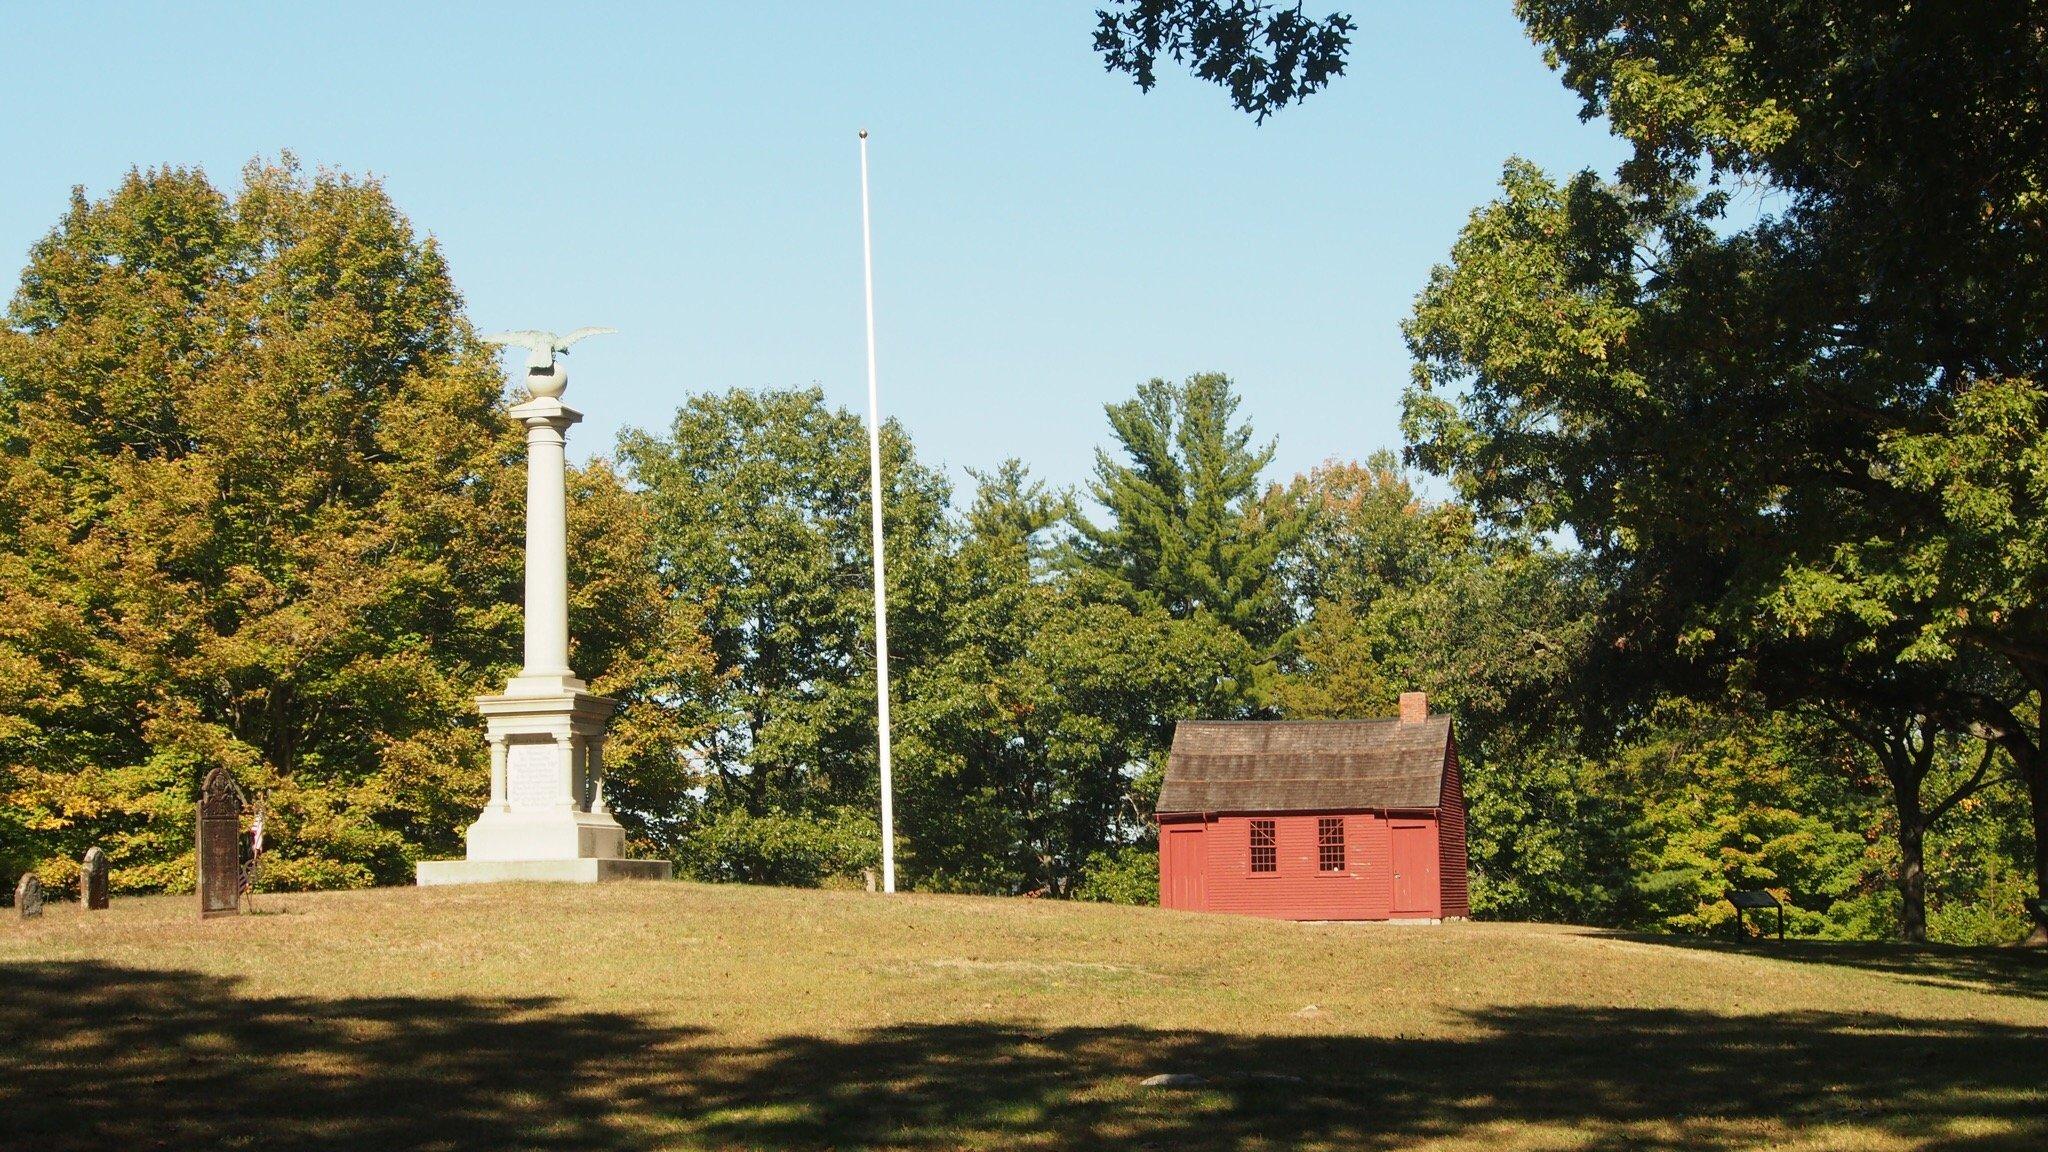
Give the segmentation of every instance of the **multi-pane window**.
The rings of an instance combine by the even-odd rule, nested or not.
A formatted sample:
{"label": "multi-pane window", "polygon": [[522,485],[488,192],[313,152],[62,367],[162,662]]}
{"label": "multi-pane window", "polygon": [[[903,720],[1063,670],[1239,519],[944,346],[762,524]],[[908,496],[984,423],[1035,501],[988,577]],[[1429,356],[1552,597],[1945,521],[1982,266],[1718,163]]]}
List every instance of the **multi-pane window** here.
{"label": "multi-pane window", "polygon": [[1255,873],[1272,873],[1277,871],[1277,845],[1276,822],[1271,819],[1252,819],[1250,823],[1250,849],[1251,871]]}
{"label": "multi-pane window", "polygon": [[1319,870],[1325,872],[1342,872],[1345,866],[1344,820],[1340,817],[1323,817],[1318,819],[1318,850]]}

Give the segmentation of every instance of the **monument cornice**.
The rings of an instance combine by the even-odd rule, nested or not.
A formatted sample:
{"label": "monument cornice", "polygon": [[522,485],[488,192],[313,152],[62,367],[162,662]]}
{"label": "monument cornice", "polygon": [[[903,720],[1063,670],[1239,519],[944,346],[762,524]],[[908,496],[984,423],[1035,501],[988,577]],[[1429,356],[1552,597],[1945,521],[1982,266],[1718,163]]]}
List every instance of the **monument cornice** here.
{"label": "monument cornice", "polygon": [[581,412],[562,403],[558,397],[536,396],[508,409],[508,415],[529,425],[551,426],[564,429],[582,421],[584,417]]}

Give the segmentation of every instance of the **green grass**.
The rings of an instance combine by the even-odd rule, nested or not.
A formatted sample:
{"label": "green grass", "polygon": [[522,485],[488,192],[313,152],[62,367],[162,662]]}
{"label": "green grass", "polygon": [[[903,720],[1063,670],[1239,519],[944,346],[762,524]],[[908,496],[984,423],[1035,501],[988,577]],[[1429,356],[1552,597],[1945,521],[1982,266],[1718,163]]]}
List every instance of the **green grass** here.
{"label": "green grass", "polygon": [[[0,926],[0,1146],[42,1149],[264,1148],[269,1149],[1020,1148],[1975,1149],[2048,1147],[2048,956],[2011,952],[1797,944],[1734,946],[1532,925],[1306,925],[1050,902],[672,885],[502,886],[257,897],[258,915],[199,923],[191,898],[119,899],[107,914],[54,904],[42,920]],[[1192,1091],[1140,1087],[1153,1072],[1194,1072],[1210,1082]]]}

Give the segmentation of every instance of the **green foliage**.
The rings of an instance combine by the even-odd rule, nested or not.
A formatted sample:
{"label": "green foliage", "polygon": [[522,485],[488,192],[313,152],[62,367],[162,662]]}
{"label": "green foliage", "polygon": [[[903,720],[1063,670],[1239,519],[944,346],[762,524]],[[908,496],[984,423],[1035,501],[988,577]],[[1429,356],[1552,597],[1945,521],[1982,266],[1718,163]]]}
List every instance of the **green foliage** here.
{"label": "green foliage", "polygon": [[[2039,694],[2048,677],[2038,563],[2041,344],[2036,320],[2048,295],[2039,179],[2048,132],[2037,22],[2017,5],[1970,13],[1852,2],[1794,14],[1771,0],[1687,4],[1529,0],[1520,11],[1567,82],[1635,148],[1612,182],[1585,172],[1560,182],[1519,161],[1507,166],[1499,200],[1477,212],[1419,299],[1407,332],[1418,366],[1405,417],[1415,462],[1453,479],[1486,520],[1575,536],[1608,587],[1597,658],[1622,720],[1668,691],[1710,698],[1730,689],[1841,717],[1885,766],[1897,812],[1907,935],[1919,933],[1917,851],[1947,798],[1924,797],[1918,750],[1963,733],[1996,743],[2029,787],[2038,885],[2048,889],[2048,770]],[[1739,228],[1722,219],[1730,198],[1700,182],[1752,182],[1778,193],[1773,213]]]}
{"label": "green foliage", "polygon": [[[1448,480],[1455,498],[1431,499],[1391,454],[1326,466],[1275,488],[1227,376],[1149,381],[1108,410],[1113,443],[1098,456],[1090,515],[1012,460],[985,476],[964,512],[895,425],[883,429],[901,867],[911,887],[1156,903],[1152,807],[1178,719],[1383,716],[1411,688],[1456,717],[1469,806],[1476,911],[1702,934],[1728,931],[1727,889],[1768,887],[1787,897],[1794,934],[2002,942],[2024,931],[2017,900],[2048,883],[2048,755],[2043,754],[2048,396],[2042,389],[2041,54],[2004,9],[1975,21],[1846,2],[1799,21],[1761,0],[1684,6],[1527,0],[1520,10],[1572,87],[1636,146],[1613,180],[1508,163],[1499,200],[1475,213],[1405,326],[1418,368],[1403,414],[1410,462]],[[0,868],[66,882],[87,843],[107,847],[123,890],[188,887],[191,802],[200,775],[225,762],[270,809],[269,888],[356,886],[401,880],[415,857],[455,853],[485,785],[471,696],[493,689],[517,656],[519,443],[492,359],[474,343],[443,261],[371,184],[286,164],[251,167],[232,196],[190,171],[136,172],[103,202],[80,197],[32,254],[0,334]],[[575,668],[624,705],[612,727],[610,799],[635,836],[700,878],[814,886],[855,877],[879,856],[866,430],[814,389],[694,396],[660,436],[636,432],[569,482]],[[1186,59],[1261,117],[1334,76],[1349,26],[1259,4],[1144,4],[1101,15],[1105,58],[1149,85],[1158,53]],[[1718,183],[1739,176],[1783,193],[1770,216],[1732,228]]]}
{"label": "green foliage", "polygon": [[666,856],[675,854],[696,808],[704,773],[688,755],[710,725],[709,702],[720,686],[697,601],[666,591],[657,576],[656,524],[649,504],[626,486],[609,462],[600,459],[569,473],[570,607],[573,665],[590,669],[591,690],[619,702],[609,723],[605,748],[607,807],[639,842]]}
{"label": "green foliage", "polygon": [[1127,845],[1115,850],[1091,853],[1084,874],[1074,891],[1075,898],[1086,901],[1132,905],[1157,905],[1159,901],[1159,860],[1156,846]]}
{"label": "green foliage", "polygon": [[[1474,909],[1485,917],[1549,919],[1689,933],[1728,932],[1730,889],[1769,887],[1788,900],[1788,932],[1836,939],[1896,933],[1903,923],[1899,881],[1905,867],[1885,767],[1840,725],[1814,716],[1764,710],[1738,699],[1653,699],[1641,718],[1616,729],[1586,657],[1600,630],[1603,582],[1584,559],[1507,534],[1484,535],[1461,502],[1423,500],[1391,458],[1362,465],[1330,463],[1295,481],[1289,496],[1310,511],[1310,523],[1290,562],[1288,579],[1310,609],[1265,700],[1286,717],[1326,718],[1389,715],[1399,691],[1421,687],[1456,718],[1469,807]],[[1927,836],[1932,937],[1978,941],[2017,928],[2018,901],[2008,880],[2024,853],[2011,794],[1969,793]],[[1942,736],[1931,746],[1922,792],[1932,802],[1966,787],[1978,762],[1971,745]]]}
{"label": "green foliage", "polygon": [[909,862],[926,886],[959,890],[1071,893],[1096,855],[1150,834],[1150,813],[1157,787],[1148,770],[1160,761],[1178,718],[1239,714],[1245,703],[1241,671],[1252,659],[1246,641],[1206,615],[1179,621],[1160,607],[1090,600],[1056,561],[1057,548],[1048,537],[1070,502],[1043,492],[1014,462],[982,480],[960,549],[945,655],[909,673],[902,727]]}
{"label": "green foliage", "polygon": [[193,171],[135,172],[104,202],[76,196],[62,224],[35,248],[0,341],[0,427],[7,428],[0,648],[19,675],[6,688],[13,807],[38,830],[24,854],[74,856],[96,840],[109,850],[118,887],[156,890],[190,885],[190,808],[202,772],[226,763],[275,813],[280,861],[272,876],[354,884],[403,875],[409,848],[451,832],[434,818],[477,742],[445,723],[489,664],[504,658],[512,618],[498,605],[517,579],[516,542],[488,512],[516,443],[498,416],[496,372],[473,345],[437,249],[413,235],[376,186],[325,174],[306,181],[291,167],[251,167],[232,202]]}
{"label": "green foliage", "polygon": [[1586,759],[1563,749],[1534,744],[1474,765],[1464,773],[1468,808],[1472,908],[1476,917],[1496,919],[1524,919],[1600,925],[1620,925],[1635,922],[1627,830],[1632,816],[1630,802],[1588,778],[1594,768]]}
{"label": "green foliage", "polygon": [[1107,10],[1097,10],[1098,25],[1094,44],[1108,71],[1128,73],[1142,90],[1149,91],[1156,82],[1156,64],[1161,53],[1192,68],[1199,77],[1228,89],[1233,105],[1262,122],[1267,116],[1322,89],[1342,72],[1353,24],[1348,16],[1335,12],[1318,22],[1304,16],[1298,3],[1291,8],[1259,0],[1115,0]]}
{"label": "green foliage", "polygon": [[1649,732],[1620,753],[1605,787],[1616,797],[1637,797],[1640,805],[1632,867],[1643,922],[1672,931],[1714,934],[1735,917],[1725,898],[1730,890],[1770,889],[1785,903],[1788,935],[1854,936],[1863,915],[1858,899],[1884,887],[1888,877],[1870,848],[1886,812],[1881,784],[1865,753],[1833,729],[1784,714],[1752,714],[1673,701],[1661,707]]}
{"label": "green foliage", "polygon": [[2032,924],[2022,902],[2033,895],[2033,876],[2028,866],[2030,843],[2026,789],[2016,781],[2004,780],[1981,793],[1962,800],[1948,819],[1928,837],[1928,939],[1948,944],[2004,946],[2025,938]]}
{"label": "green foliage", "polygon": [[[708,771],[707,807],[714,815],[736,809],[758,816],[777,810],[795,813],[872,802],[876,797],[876,751],[866,434],[857,416],[827,406],[819,390],[733,393],[693,397],[678,413],[666,437],[631,431],[622,436],[620,457],[651,509],[657,569],[674,596],[702,605],[703,629],[716,665],[705,704],[711,725],[692,750]],[[900,431],[890,426],[884,435],[885,528],[890,567],[891,655],[908,667],[924,663],[939,635],[938,606],[944,603],[946,483],[916,461]]]}
{"label": "green foliage", "polygon": [[[103,201],[76,194],[60,224],[34,248],[0,336],[0,790],[0,871],[106,848],[119,890],[176,890],[192,884],[191,822],[199,778],[225,764],[269,811],[269,885],[350,886],[404,880],[418,855],[452,853],[482,799],[484,751],[469,702],[511,666],[518,630],[520,444],[492,357],[476,344],[437,246],[416,236],[376,184],[325,172],[307,179],[290,160],[249,167],[232,199],[193,170],[134,171]],[[597,634],[596,620],[651,621],[662,613],[639,556],[613,555],[625,569],[585,585],[576,622]],[[579,669],[602,680],[641,638],[615,634],[578,651]],[[579,502],[577,524],[598,539],[618,528]],[[626,757],[617,777],[630,792],[639,766]],[[680,668],[693,650],[687,645],[654,662]]]}
{"label": "green foliage", "polygon": [[1113,517],[1105,527],[1075,515],[1080,557],[1128,604],[1163,607],[1176,620],[1208,613],[1259,646],[1276,642],[1292,622],[1276,570],[1304,528],[1301,514],[1278,492],[1260,494],[1261,475],[1273,457],[1273,445],[1252,449],[1250,426],[1234,423],[1241,402],[1226,375],[1193,375],[1180,385],[1156,378],[1140,385],[1136,398],[1106,408],[1123,462],[1098,449],[1092,496]]}
{"label": "green foliage", "polygon": [[684,872],[695,879],[812,887],[834,877],[852,877],[879,866],[880,828],[874,813],[842,808],[802,814],[772,810],[758,816],[736,808],[717,813],[694,829],[679,851]]}

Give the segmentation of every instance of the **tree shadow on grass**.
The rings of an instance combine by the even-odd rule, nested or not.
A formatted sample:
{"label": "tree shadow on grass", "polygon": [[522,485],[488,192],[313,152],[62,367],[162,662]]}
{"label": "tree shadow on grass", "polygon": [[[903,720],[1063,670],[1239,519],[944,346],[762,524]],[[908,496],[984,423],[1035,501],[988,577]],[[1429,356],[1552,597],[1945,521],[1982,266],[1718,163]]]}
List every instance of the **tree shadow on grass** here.
{"label": "tree shadow on grass", "polygon": [[[1039,1028],[995,1021],[890,1027],[842,1036],[787,1036],[743,1044],[621,1012],[585,1012],[545,999],[428,998],[324,999],[249,997],[217,977],[84,964],[0,965],[0,1144],[50,1150],[246,1147],[431,1152],[530,1148],[597,1152],[654,1147],[1133,1148],[1400,1147],[1431,1139],[1502,1149],[1524,1144],[1602,1149],[1733,1149],[1809,1133],[1834,1146],[1882,1143],[1954,1150],[2039,1147],[2048,1142],[2048,1092],[2040,1070],[2048,1029],[1815,1013],[1733,1018],[1698,1012],[1540,1008],[1480,1011],[1455,1024],[1467,1035],[1434,1038],[1260,1037],[1131,1028]],[[1137,1079],[1157,1071],[1196,1073],[1210,1082],[1189,1092],[1142,1088]]]}
{"label": "tree shadow on grass", "polygon": [[1910,945],[1893,942],[1837,942],[1802,940],[1752,940],[1739,943],[1681,936],[1617,933],[1612,935],[1645,944],[1859,969],[1886,974],[1919,985],[2048,1000],[2048,949],[1964,947],[1938,944]]}

